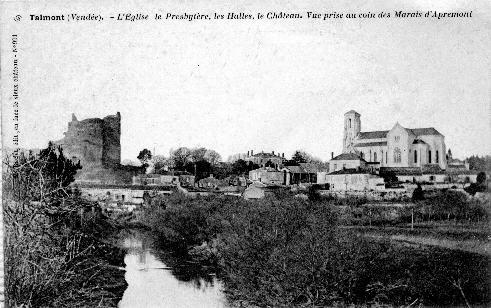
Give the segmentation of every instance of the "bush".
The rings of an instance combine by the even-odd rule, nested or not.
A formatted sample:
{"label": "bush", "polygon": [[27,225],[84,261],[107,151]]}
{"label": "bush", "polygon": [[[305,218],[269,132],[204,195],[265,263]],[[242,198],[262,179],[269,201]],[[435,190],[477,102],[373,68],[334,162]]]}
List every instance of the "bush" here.
{"label": "bush", "polygon": [[123,257],[122,252],[100,241],[115,227],[112,223],[101,216],[100,212],[89,210],[95,206],[86,202],[71,194],[68,187],[79,167],[64,157],[61,149],[56,150],[51,144],[38,155],[21,156],[17,162],[10,162],[8,157],[4,160],[3,187],[3,202],[5,233],[5,278],[6,302],[8,306],[45,307],[81,307],[102,305],[115,306],[120,299],[126,286],[123,272],[107,266],[114,265],[122,265]]}

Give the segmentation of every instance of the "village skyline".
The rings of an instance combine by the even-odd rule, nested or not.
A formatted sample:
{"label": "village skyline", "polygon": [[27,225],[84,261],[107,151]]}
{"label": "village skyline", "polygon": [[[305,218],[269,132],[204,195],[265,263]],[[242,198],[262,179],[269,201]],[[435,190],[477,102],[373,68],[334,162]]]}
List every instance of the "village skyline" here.
{"label": "village skyline", "polygon": [[[23,21],[24,27],[12,28],[22,39],[18,43],[20,89],[19,124],[21,147],[43,148],[48,141],[61,139],[73,112],[80,119],[102,117],[119,111],[122,116],[122,159],[134,159],[142,148],[156,149],[156,154],[168,155],[170,149],[183,146],[212,148],[224,157],[252,149],[290,153],[300,148],[324,160],[342,151],[343,114],[353,108],[362,115],[362,131],[389,130],[398,122],[408,128],[433,127],[444,135],[446,145],[459,157],[491,154],[490,116],[488,34],[485,4],[475,4],[473,17],[456,22],[394,19],[380,20],[335,20],[317,23],[304,19],[295,21],[214,23],[192,22],[183,27],[181,23],[169,23],[159,28],[149,22],[129,25],[116,23],[72,24],[62,27],[54,22]],[[394,9],[445,10],[449,7],[445,1],[414,5],[389,3],[379,4],[327,3],[313,1],[309,4],[292,4],[290,10],[351,11],[390,11]],[[11,139],[11,112],[6,102],[2,121],[5,147]],[[285,9],[280,5],[252,2],[242,9],[249,11],[272,11]],[[109,16],[114,10],[109,6],[100,8],[100,14]],[[192,9],[200,8],[193,2]],[[5,91],[11,88],[6,82]]]}

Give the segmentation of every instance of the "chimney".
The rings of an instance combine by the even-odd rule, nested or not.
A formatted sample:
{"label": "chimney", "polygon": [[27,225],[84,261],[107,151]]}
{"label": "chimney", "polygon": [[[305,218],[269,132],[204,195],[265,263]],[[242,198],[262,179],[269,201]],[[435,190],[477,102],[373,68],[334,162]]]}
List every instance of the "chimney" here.
{"label": "chimney", "polygon": [[272,153],[273,156],[275,154],[273,150]]}
{"label": "chimney", "polygon": [[251,156],[250,155],[250,151],[247,151],[247,157]]}
{"label": "chimney", "polygon": [[285,156],[283,152],[282,154],[282,158],[286,157]]}
{"label": "chimney", "polygon": [[253,150],[251,150],[250,153],[251,156],[253,156]]}
{"label": "chimney", "polygon": [[331,152],[331,159],[335,158],[334,157],[334,152]]}

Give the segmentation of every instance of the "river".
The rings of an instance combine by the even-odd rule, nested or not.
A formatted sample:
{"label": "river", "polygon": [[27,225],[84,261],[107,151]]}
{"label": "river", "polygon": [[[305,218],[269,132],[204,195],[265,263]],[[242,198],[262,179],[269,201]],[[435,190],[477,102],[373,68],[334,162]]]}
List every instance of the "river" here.
{"label": "river", "polygon": [[223,292],[223,284],[215,275],[212,269],[202,267],[190,261],[177,258],[169,252],[155,248],[155,242],[151,233],[132,230],[120,235],[118,239],[118,245],[127,251],[124,259],[125,267],[125,278],[128,285],[118,306],[120,308],[149,307],[203,307],[224,308],[228,307],[226,298]]}

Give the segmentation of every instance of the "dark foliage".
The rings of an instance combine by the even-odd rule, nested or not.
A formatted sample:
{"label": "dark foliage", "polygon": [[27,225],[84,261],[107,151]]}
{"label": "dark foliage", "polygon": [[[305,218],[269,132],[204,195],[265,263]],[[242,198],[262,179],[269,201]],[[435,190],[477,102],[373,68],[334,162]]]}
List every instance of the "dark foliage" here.
{"label": "dark foliage", "polygon": [[[213,256],[213,262],[218,263],[227,293],[231,299],[250,305],[266,307],[357,305],[375,305],[406,306],[414,302],[424,305],[463,305],[467,301],[474,304],[489,304],[489,273],[486,266],[489,258],[471,254],[435,249],[423,249],[396,245],[383,241],[373,241],[339,226],[333,200],[318,199],[306,200],[292,198],[292,193],[279,191],[272,197],[256,201],[218,197],[188,199],[182,196],[165,197],[165,209],[161,207],[149,208],[143,219],[149,223],[152,229],[158,232],[166,246],[170,243],[182,250],[206,243]],[[344,202],[350,208],[363,210],[362,200],[354,199]],[[447,201],[462,207],[464,201],[459,195],[446,196]]]}
{"label": "dark foliage", "polygon": [[62,150],[50,143],[47,148],[42,150],[38,155],[21,156],[16,163],[9,161],[9,157],[4,158],[3,189],[4,197],[3,202],[5,229],[5,288],[7,296],[6,303],[12,307],[62,307],[115,306],[120,299],[126,286],[123,273],[108,266],[122,264],[122,252],[100,241],[116,226],[97,211],[98,207],[81,199],[68,188],[80,166],[65,158]]}

